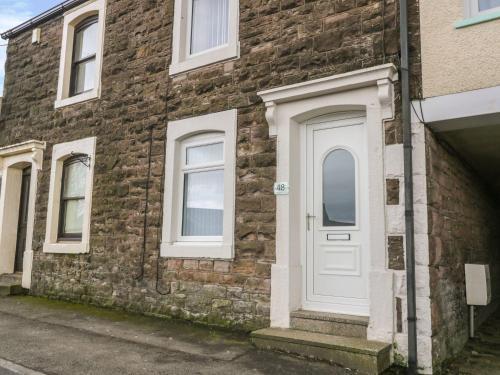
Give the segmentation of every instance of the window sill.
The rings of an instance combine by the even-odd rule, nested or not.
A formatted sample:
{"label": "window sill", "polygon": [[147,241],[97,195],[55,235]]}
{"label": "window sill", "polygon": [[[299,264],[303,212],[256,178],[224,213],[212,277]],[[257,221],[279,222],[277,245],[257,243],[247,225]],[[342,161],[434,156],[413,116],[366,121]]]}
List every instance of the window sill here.
{"label": "window sill", "polygon": [[470,26],[471,26],[482,23],[491,21],[496,19],[500,19],[500,10],[496,11],[478,15],[473,17],[458,21],[454,25],[456,29],[464,28]]}
{"label": "window sill", "polygon": [[177,242],[175,243],[162,243],[161,248],[161,257],[178,258],[190,258],[227,259],[233,259],[233,246],[219,242],[215,243],[201,242],[196,243],[194,242],[184,242],[186,243]]}
{"label": "window sill", "polygon": [[63,107],[85,102],[99,98],[98,88],[72,97],[70,97],[63,99],[59,99],[55,101],[55,109],[61,108]]}
{"label": "window sill", "polygon": [[228,60],[235,59],[239,58],[239,45],[235,46],[229,46],[217,49],[201,54],[191,57],[181,61],[173,61],[169,68],[169,75],[172,76],[183,73],[200,68],[213,64],[223,62]]}
{"label": "window sill", "polygon": [[43,248],[43,253],[67,254],[84,254],[89,252],[89,243],[80,242],[76,243],[67,241],[69,242],[48,243],[44,243]]}

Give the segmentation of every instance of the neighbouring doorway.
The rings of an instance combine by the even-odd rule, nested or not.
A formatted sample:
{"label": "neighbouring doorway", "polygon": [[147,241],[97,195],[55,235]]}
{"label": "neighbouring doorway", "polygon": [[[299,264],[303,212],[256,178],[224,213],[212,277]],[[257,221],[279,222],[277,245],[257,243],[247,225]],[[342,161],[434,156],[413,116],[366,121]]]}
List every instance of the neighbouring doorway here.
{"label": "neighbouring doorway", "polygon": [[17,230],[16,250],[14,272],[23,272],[23,266],[24,254],[26,247],[26,241],[28,221],[29,196],[30,190],[31,167],[28,167],[23,170],[22,176],[21,191],[19,209],[18,232]]}

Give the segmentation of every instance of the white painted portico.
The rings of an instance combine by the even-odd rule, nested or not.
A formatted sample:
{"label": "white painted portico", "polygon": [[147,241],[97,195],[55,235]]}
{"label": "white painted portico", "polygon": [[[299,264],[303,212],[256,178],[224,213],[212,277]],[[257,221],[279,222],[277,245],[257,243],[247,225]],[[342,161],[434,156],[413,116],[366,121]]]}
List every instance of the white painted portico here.
{"label": "white painted portico", "polygon": [[277,137],[277,181],[289,183],[290,188],[289,195],[277,195],[276,264],[272,266],[271,315],[271,326],[285,328],[290,327],[290,312],[301,308],[302,294],[302,268],[301,254],[304,241],[305,215],[302,215],[302,199],[303,193],[301,170],[301,129],[306,121],[319,116],[341,112],[362,111],[366,117],[366,125],[370,197],[368,210],[369,216],[370,267],[369,271],[370,323],[367,338],[392,343],[394,332],[394,273],[387,269],[385,213],[384,170],[384,121],[394,118],[394,83],[398,78],[396,67],[392,63],[369,68],[260,92],[267,109],[266,116],[269,126],[270,136]]}

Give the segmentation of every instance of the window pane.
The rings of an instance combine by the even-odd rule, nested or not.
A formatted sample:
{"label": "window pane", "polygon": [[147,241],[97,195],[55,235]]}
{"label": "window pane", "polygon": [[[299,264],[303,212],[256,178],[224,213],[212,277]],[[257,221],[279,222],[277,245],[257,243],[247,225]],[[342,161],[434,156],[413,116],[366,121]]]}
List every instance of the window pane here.
{"label": "window pane", "polygon": [[64,175],[63,198],[80,197],[84,197],[85,193],[86,177],[88,169],[89,168],[79,161],[75,161],[65,166]]}
{"label": "window pane", "polygon": [[186,148],[186,165],[194,165],[211,163],[212,162],[223,161],[223,143],[217,143],[213,144],[191,147]]}
{"label": "window pane", "polygon": [[74,69],[73,86],[74,87],[73,92],[76,94],[91,90],[94,88],[95,72],[95,59],[93,59],[82,63],[77,64]]}
{"label": "window pane", "polygon": [[500,0],[479,0],[479,10],[482,11],[491,9],[496,7],[500,7]]}
{"label": "window pane", "polygon": [[323,167],[323,226],[354,226],[356,222],[356,190],[355,161],[351,153],[345,150],[334,150],[326,157]]}
{"label": "window pane", "polygon": [[98,39],[97,28],[97,22],[94,23],[75,33],[75,37],[74,50],[74,57],[75,61],[79,61],[87,57],[95,55],[97,50],[97,43]]}
{"label": "window pane", "polygon": [[65,211],[63,234],[78,234],[82,232],[84,211],[84,198],[79,200],[72,200],[64,202],[65,206]]}
{"label": "window pane", "polygon": [[184,178],[184,198],[183,219],[182,236],[223,236],[224,175],[224,170],[216,170],[210,171],[186,174]]}
{"label": "window pane", "polygon": [[192,19],[191,42],[191,54],[197,53],[226,44],[228,41],[228,22],[229,0],[192,0]]}

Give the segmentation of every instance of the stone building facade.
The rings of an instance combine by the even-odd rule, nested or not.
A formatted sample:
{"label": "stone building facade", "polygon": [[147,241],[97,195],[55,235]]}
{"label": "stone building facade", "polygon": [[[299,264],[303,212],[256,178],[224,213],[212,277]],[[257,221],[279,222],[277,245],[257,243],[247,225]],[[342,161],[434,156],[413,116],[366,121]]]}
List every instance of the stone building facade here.
{"label": "stone building facade", "polygon": [[[357,191],[360,239],[370,255],[356,258],[355,268],[342,276],[362,277],[365,304],[353,307],[354,315],[369,316],[365,338],[393,345],[392,359],[404,363],[407,351],[404,222],[403,154],[398,75],[399,51],[398,2],[390,0],[241,0],[228,3],[228,14],[236,15],[234,26],[229,21],[226,47],[185,59],[185,1],[177,0],[91,0],[65,2],[70,5],[35,25],[8,32],[9,42],[3,105],[0,117],[0,173],[3,181],[0,199],[0,274],[15,271],[17,240],[5,233],[19,232],[18,223],[22,174],[31,165],[26,216],[27,230],[23,264],[23,284],[32,294],[249,331],[268,326],[289,328],[291,312],[306,307],[309,281],[305,262],[310,214],[299,204],[306,195],[308,177],[299,165],[306,162],[306,125],[324,131],[323,123],[363,122],[366,159],[359,158],[362,191]],[[442,194],[455,195],[445,183],[452,178],[466,199],[477,191],[460,189],[475,179],[465,169],[445,154],[422,122],[414,120],[414,134],[418,322],[420,368],[426,374],[461,347],[466,336],[454,343],[445,343],[447,307],[439,297],[454,283],[463,284],[463,275],[437,273],[438,255],[454,251],[449,239],[466,224],[457,222],[445,232],[435,233],[433,225],[451,214],[470,210],[469,220],[482,215],[484,206],[448,208]],[[178,149],[186,139],[207,133],[224,137],[225,176],[234,174],[234,180],[224,182],[224,219],[220,245],[204,244],[203,251],[220,251],[214,256],[200,256],[195,244],[180,244],[189,256],[183,256],[175,232],[179,224],[180,201],[176,187]],[[83,154],[90,156],[83,161],[89,170],[84,202],[88,210],[79,244],[58,241],[57,234],[62,161]],[[96,28],[101,31],[95,58],[99,83],[80,100],[67,93],[74,60],[71,41],[81,21],[97,16]],[[419,3],[411,0],[412,97],[417,99],[421,91]],[[287,193],[275,195],[275,182],[283,182]],[[474,243],[483,233],[473,232],[466,243]],[[465,257],[467,261],[487,261],[489,257]],[[329,233],[333,240],[348,229]],[[437,168],[433,157],[448,165]],[[466,313],[462,304],[452,311]],[[33,29],[41,31],[34,41]]]}

